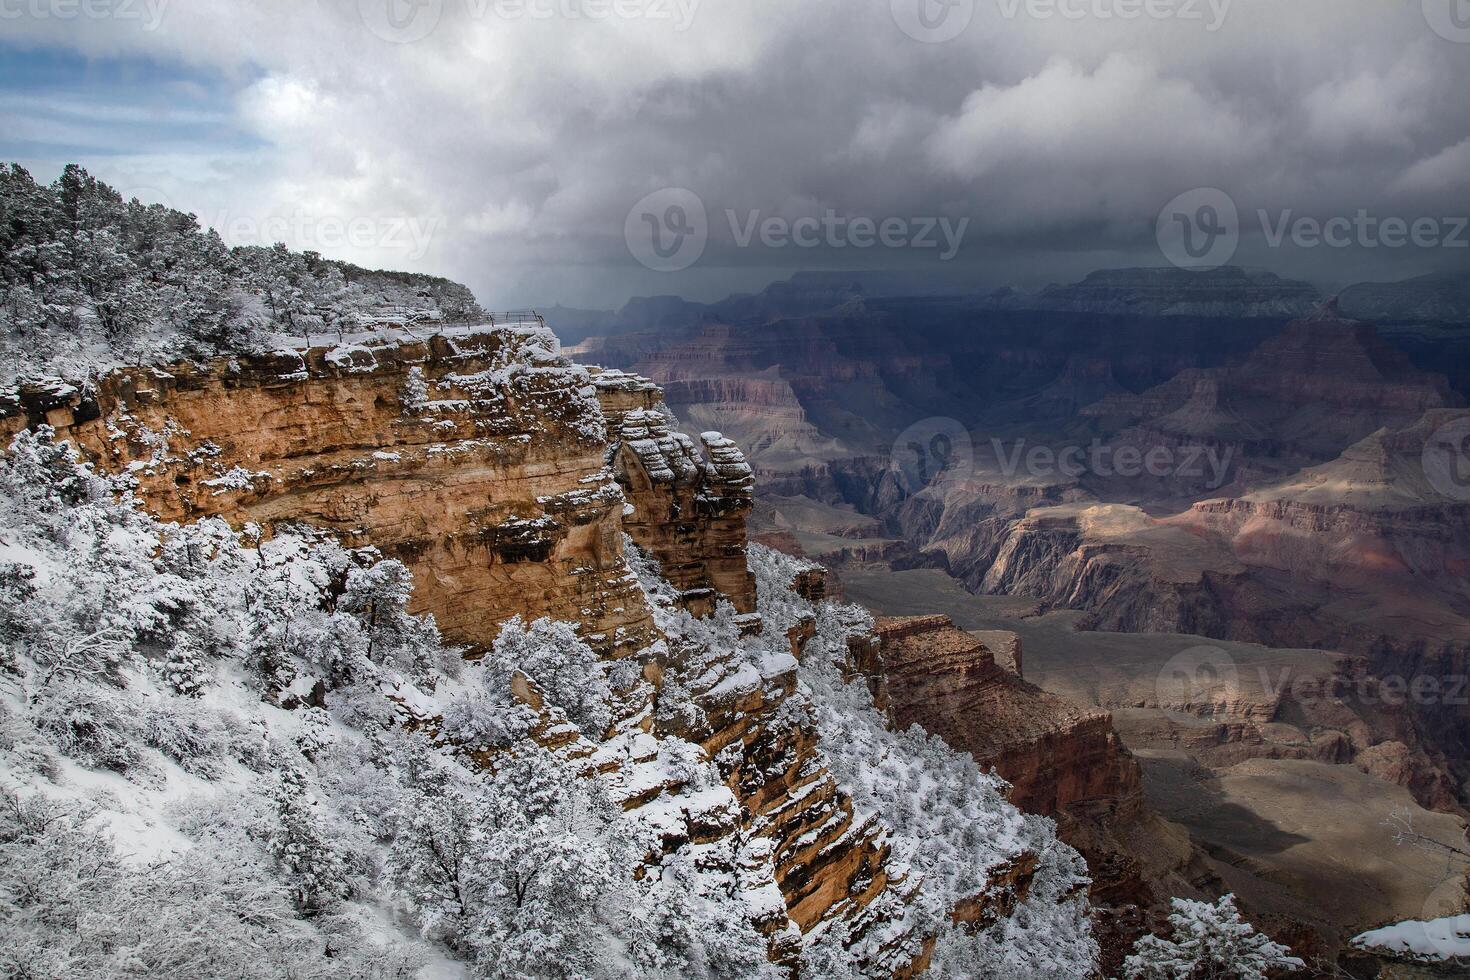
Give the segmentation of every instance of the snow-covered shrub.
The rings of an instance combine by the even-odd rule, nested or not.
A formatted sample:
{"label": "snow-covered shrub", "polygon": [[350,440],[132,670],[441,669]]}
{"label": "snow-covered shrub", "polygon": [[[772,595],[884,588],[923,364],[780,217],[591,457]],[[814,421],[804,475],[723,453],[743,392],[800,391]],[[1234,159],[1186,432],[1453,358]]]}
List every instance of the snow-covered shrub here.
{"label": "snow-covered shrub", "polygon": [[177,694],[188,696],[196,696],[201,692],[209,674],[202,652],[195,641],[187,634],[179,635],[163,659],[155,667],[162,680]]}
{"label": "snow-covered shrub", "polygon": [[445,703],[439,725],[439,733],[443,743],[469,753],[507,747],[525,734],[534,721],[534,715],[523,706],[511,704],[506,694],[481,690],[455,696]]}
{"label": "snow-covered shrub", "polygon": [[1269,971],[1290,971],[1304,967],[1304,961],[1290,955],[1289,949],[1256,932],[1237,910],[1233,895],[1225,895],[1214,904],[1175,897],[1169,920],[1170,929],[1167,937],[1145,936],[1135,945],[1135,952],[1124,961],[1124,973],[1128,980],[1266,980]]}
{"label": "snow-covered shrub", "polygon": [[200,704],[192,699],[170,699],[149,706],[145,711],[143,721],[146,742],[187,771],[204,777],[214,777],[222,772],[224,761],[234,756],[235,739],[234,734],[215,709]]}
{"label": "snow-covered shrub", "polygon": [[580,638],[572,624],[541,618],[526,626],[517,615],[504,625],[484,663],[491,690],[508,692],[512,675],[517,671],[524,673],[541,687],[551,702],[562,709],[570,720],[592,739],[601,738],[611,723],[610,706],[612,695],[605,670],[596,653]]}
{"label": "snow-covered shrub", "polygon": [[60,751],[83,765],[127,773],[146,767],[139,748],[144,736],[136,700],[123,694],[72,680],[51,682],[43,689],[33,705],[36,726]]}
{"label": "snow-covered shrub", "polygon": [[[963,926],[945,925],[931,964],[931,976],[948,980],[970,980],[977,977],[1003,977],[1018,980],[1051,980],[1056,977],[1078,975],[1076,964],[1086,963],[1097,954],[1085,906],[1066,890],[1088,873],[1082,858],[1070,848],[1055,842],[1043,850],[1029,895],[1012,913],[991,928],[973,933]],[[1045,832],[1038,828],[1037,837]]]}
{"label": "snow-covered shrub", "polygon": [[423,411],[429,400],[429,391],[422,368],[414,366],[410,370],[399,394],[400,404],[404,415],[415,415]]}
{"label": "snow-covered shrub", "polygon": [[298,710],[300,725],[296,740],[296,745],[303,756],[309,760],[316,760],[319,754],[335,741],[330,718],[324,709],[316,707],[306,707]]}
{"label": "snow-covered shrub", "polygon": [[272,854],[284,868],[292,899],[299,911],[309,917],[331,908],[349,896],[351,889],[346,869],[328,836],[316,800],[308,788],[306,774],[287,761],[279,765],[277,782],[272,794],[278,824],[271,837]]}
{"label": "snow-covered shrub", "polygon": [[32,978],[138,976],[180,979],[215,976],[255,980],[377,975],[365,951],[344,948],[333,958],[324,957],[321,936],[297,917],[284,887],[247,847],[205,838],[189,850],[168,860],[139,865],[122,861],[109,840],[93,828],[93,812],[35,794],[22,795],[0,786],[0,917],[0,976]]}
{"label": "snow-covered shrub", "polygon": [[407,567],[397,560],[378,560],[365,567],[352,567],[347,574],[338,608],[359,618],[368,637],[365,655],[372,663],[397,672],[425,689],[433,689],[434,678],[459,662],[458,651],[453,651],[446,657],[432,616],[413,616],[406,611],[412,592],[412,577]]}

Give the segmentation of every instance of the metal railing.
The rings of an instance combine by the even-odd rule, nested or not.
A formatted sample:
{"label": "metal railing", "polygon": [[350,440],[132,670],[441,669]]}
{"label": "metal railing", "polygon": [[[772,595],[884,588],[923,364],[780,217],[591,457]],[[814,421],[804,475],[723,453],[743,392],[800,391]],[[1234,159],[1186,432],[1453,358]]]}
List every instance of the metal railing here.
{"label": "metal railing", "polygon": [[521,310],[523,311],[487,312],[490,325],[495,326],[530,324],[545,327],[545,317],[534,310]]}

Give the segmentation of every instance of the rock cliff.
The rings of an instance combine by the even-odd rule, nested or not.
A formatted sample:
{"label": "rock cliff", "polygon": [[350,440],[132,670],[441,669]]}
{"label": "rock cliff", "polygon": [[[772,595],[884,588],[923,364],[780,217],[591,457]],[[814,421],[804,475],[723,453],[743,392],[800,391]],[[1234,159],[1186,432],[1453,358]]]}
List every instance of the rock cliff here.
{"label": "rock cliff", "polygon": [[[1105,949],[1126,947],[1133,940],[1147,910],[1172,895],[1192,894],[1212,879],[1183,830],[1164,821],[1145,804],[1140,767],[1120,740],[1107,711],[1084,707],[1034,686],[999,664],[989,646],[942,615],[878,618],[878,654],[864,665],[877,694],[900,730],[916,724],[994,770],[1011,784],[1009,798],[1019,808],[1056,819],[1059,836],[1084,854],[1091,872],[1095,925]],[[990,641],[1007,646],[1010,662],[1020,662],[1019,637],[1000,631],[987,634]]]}
{"label": "rock cliff", "polygon": [[[805,935],[835,930],[866,974],[909,975],[925,965],[935,936],[918,933],[909,910],[924,883],[890,858],[889,830],[877,812],[859,812],[828,769],[794,655],[766,656],[756,667],[719,646],[695,671],[656,623],[676,610],[707,618],[728,601],[737,633],[759,633],[754,577],[747,567],[745,521],[751,506],[751,472],[737,447],[715,431],[695,441],[671,428],[658,386],[636,376],[573,366],[542,329],[501,329],[382,341],[114,372],[85,393],[65,384],[29,384],[0,406],[0,435],[46,423],[100,469],[128,481],[151,512],[181,522],[215,515],[267,537],[288,524],[309,524],[403,561],[414,573],[413,610],[434,614],[445,635],[474,654],[493,643],[503,621],[544,616],[571,622],[604,658],[634,661],[639,669],[620,686],[610,739],[600,745],[577,732],[526,682],[511,690],[539,719],[531,734],[547,748],[606,780],[617,798],[657,829],[662,851],[708,846],[707,862],[743,900],[778,963],[795,965]],[[1038,858],[1019,849],[966,906],[987,923],[1024,898]],[[661,764],[667,741],[701,746],[726,782],[719,787],[698,787]],[[624,555],[627,534],[672,586],[670,610],[657,611]],[[803,570],[789,583],[806,602],[824,597],[822,576]],[[413,696],[390,694],[410,726],[434,728],[435,718],[415,714]],[[785,630],[793,655],[814,635],[809,615]]]}

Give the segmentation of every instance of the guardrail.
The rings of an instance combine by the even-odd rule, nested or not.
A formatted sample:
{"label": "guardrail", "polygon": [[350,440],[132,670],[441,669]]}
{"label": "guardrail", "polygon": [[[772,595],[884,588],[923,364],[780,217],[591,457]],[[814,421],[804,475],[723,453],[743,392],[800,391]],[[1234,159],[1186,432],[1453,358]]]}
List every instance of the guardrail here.
{"label": "guardrail", "polygon": [[523,311],[491,312],[486,314],[492,326],[530,324],[545,327],[545,317],[534,310],[521,310]]}

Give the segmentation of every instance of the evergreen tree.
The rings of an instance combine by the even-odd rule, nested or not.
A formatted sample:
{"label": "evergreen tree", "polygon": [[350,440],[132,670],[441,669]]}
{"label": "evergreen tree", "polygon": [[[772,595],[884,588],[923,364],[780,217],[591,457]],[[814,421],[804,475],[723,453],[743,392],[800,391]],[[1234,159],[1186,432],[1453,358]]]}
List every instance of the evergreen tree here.
{"label": "evergreen tree", "polygon": [[1175,898],[1169,919],[1170,929],[1168,937],[1144,936],[1135,946],[1135,951],[1124,963],[1125,976],[1130,980],[1266,980],[1269,971],[1298,969],[1304,966],[1303,960],[1290,956],[1290,949],[1259,934],[1242,917],[1236,907],[1233,895],[1225,895],[1216,904]]}

